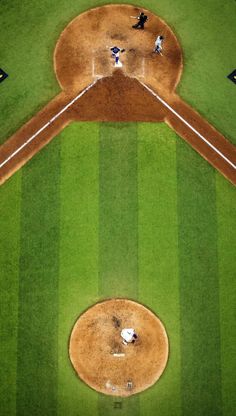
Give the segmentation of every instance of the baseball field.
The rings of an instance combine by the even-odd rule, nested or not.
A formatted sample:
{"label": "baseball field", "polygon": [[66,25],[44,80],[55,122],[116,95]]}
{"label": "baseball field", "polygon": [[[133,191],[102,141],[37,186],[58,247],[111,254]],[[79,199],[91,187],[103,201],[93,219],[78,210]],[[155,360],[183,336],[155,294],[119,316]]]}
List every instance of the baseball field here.
{"label": "baseball field", "polygon": [[[236,406],[235,385],[236,379],[236,280],[236,196],[234,186],[215,169],[164,122],[109,122],[77,121],[68,125],[46,146],[1,186],[0,193],[0,416],[134,416],[234,416]],[[73,326],[81,313],[97,302],[116,297],[127,298],[141,303],[151,309],[164,323],[168,335],[170,352],[167,366],[159,381],[148,390],[127,398],[118,398],[97,393],[80,380],[73,369],[68,354],[69,337]],[[4,142],[61,92],[53,67],[53,53],[60,34],[77,15],[93,7],[102,6],[108,2],[89,0],[31,0],[0,1],[0,67],[10,76],[0,84],[0,144]],[[236,145],[236,87],[226,76],[236,68],[235,26],[236,2],[232,0],[198,0],[144,0],[130,3],[149,10],[168,23],[183,49],[183,73],[177,93],[232,143]]]}

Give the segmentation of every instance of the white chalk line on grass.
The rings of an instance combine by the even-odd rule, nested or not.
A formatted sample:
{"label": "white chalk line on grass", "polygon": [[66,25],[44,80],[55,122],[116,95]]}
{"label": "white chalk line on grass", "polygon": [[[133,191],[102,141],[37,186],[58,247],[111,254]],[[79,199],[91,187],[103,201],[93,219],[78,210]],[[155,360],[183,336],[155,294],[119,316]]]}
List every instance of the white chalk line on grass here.
{"label": "white chalk line on grass", "polygon": [[[2,162],[0,164],[0,169],[7,163],[25,147],[31,142],[43,131],[50,125],[73,104],[91,88],[98,81],[94,79],[93,83],[90,84],[81,92],[64,107],[44,125],[9,156]],[[141,84],[154,96],[166,107],[182,121],[186,125],[202,140],[218,154],[229,164],[236,170],[236,165],[231,161],[218,149],[203,136],[178,113],[164,100],[150,88],[144,83],[140,81]]]}
{"label": "white chalk line on grass", "polygon": [[210,147],[219,155],[229,164],[235,169],[236,169],[236,165],[230,160],[217,148],[210,142],[200,133],[190,124],[178,113],[164,100],[150,88],[144,83],[140,81],[141,84],[154,96],[166,107],[177,117],[187,126],[202,140]]}
{"label": "white chalk line on grass", "polygon": [[25,147],[31,142],[43,131],[50,125],[58,118],[73,104],[80,98],[92,87],[93,87],[97,80],[94,81],[94,82],[90,84],[73,99],[54,116],[45,124],[35,133],[28,139],[18,148],[9,156],[2,162],[0,164],[0,168],[1,168],[7,163]]}

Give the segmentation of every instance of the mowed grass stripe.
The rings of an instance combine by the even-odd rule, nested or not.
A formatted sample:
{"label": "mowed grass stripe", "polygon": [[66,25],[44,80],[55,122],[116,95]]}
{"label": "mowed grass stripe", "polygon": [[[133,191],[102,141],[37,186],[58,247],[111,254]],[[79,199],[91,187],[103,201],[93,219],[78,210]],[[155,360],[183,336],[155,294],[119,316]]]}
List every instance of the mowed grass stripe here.
{"label": "mowed grass stripe", "polygon": [[17,359],[17,415],[31,416],[56,415],[57,405],[57,340],[58,318],[58,258],[59,236],[59,185],[60,173],[59,169],[60,153],[60,143],[55,140],[44,149],[22,169],[21,234],[19,284],[18,340]]}
{"label": "mowed grass stripe", "polygon": [[20,236],[20,217],[21,195],[21,172],[17,172],[5,185],[1,187],[0,194],[0,284],[0,338],[1,336],[0,348],[0,414],[14,416],[16,413],[16,374],[17,362],[16,358],[17,346],[18,305],[18,291]]}
{"label": "mowed grass stripe", "polygon": [[[99,295],[101,299],[115,297],[123,297],[137,300],[138,294],[138,206],[137,183],[137,125],[133,123],[102,123],[100,127],[100,158],[99,219]],[[122,400],[122,409],[117,410],[121,416],[134,414],[139,415],[139,397],[135,396]],[[117,411],[113,408],[116,398],[100,395],[99,400],[99,416],[112,415]]]}
{"label": "mowed grass stripe", "polygon": [[236,271],[236,237],[235,233],[236,227],[236,199],[235,188],[220,175],[216,174],[216,186],[218,230],[218,255],[219,271],[220,293],[220,311],[221,345],[221,361],[223,414],[225,416],[231,416],[235,415],[236,403],[235,387],[236,381],[236,319],[235,313],[236,297],[235,269]]}
{"label": "mowed grass stripe", "polygon": [[138,294],[137,273],[137,224],[138,218],[137,181],[137,126],[133,123],[128,124],[122,123],[101,123],[100,128],[100,195],[99,208],[100,212],[99,223],[99,294],[104,297],[116,296],[119,297],[128,297],[136,299]]}
{"label": "mowed grass stripe", "polygon": [[180,354],[180,317],[178,269],[178,244],[177,221],[176,136],[165,124],[139,124],[138,135],[138,164],[139,180],[138,184],[139,204],[139,297],[140,301],[152,309],[161,319],[167,331],[170,344],[170,353],[168,365],[160,380],[155,385],[140,396],[140,415],[145,416],[176,416],[181,415],[181,406],[180,387],[181,383]]}
{"label": "mowed grass stripe", "polygon": [[69,359],[68,352],[69,337],[73,326],[79,315],[98,300],[98,182],[99,178],[98,171],[98,125],[94,123],[74,123],[61,133],[61,177],[60,198],[61,202],[60,217],[60,261],[59,284],[59,322],[58,345],[58,416],[97,416],[97,393],[84,384],[75,373]]}
{"label": "mowed grass stripe", "polygon": [[177,142],[178,201],[179,265],[181,312],[181,347],[182,381],[182,398],[183,416],[188,415],[194,416],[205,415],[212,415],[217,416],[222,414],[221,403],[220,325],[219,320],[219,291],[217,255],[217,231],[215,177],[215,170],[180,139]]}

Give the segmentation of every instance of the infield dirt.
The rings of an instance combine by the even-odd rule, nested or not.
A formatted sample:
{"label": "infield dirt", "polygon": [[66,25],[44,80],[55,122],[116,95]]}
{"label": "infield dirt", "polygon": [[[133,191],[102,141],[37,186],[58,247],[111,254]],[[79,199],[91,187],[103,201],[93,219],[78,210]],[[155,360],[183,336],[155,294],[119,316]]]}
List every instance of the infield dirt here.
{"label": "infield dirt", "polygon": [[[73,328],[70,339],[69,352],[71,361],[78,375],[84,382],[97,391],[114,396],[129,396],[142,391],[154,384],[160,377],[166,367],[169,348],[167,335],[164,327],[159,318],[148,309],[139,303],[125,299],[112,299],[96,304],[79,317]],[[134,328],[138,335],[137,341],[133,344],[123,345],[120,331],[125,328]]]}
{"label": "infield dirt", "polygon": [[[137,16],[140,11],[137,7],[126,5],[108,5],[89,10],[75,18],[63,31],[56,45],[54,56],[54,68],[59,83],[63,91],[0,147],[0,164],[8,160],[1,168],[0,183],[4,181],[23,165],[67,125],[73,121],[146,121],[157,122],[164,121],[208,161],[232,182],[236,184],[236,152],[234,146],[228,141],[175,93],[183,68],[182,50],[173,32],[163,20],[144,9],[149,18],[145,30],[136,30],[131,27],[134,21],[130,16]],[[122,70],[116,71],[110,49],[113,45],[124,48],[125,52],[121,54]],[[159,33],[165,36],[163,56],[158,55],[153,52],[155,38]],[[67,108],[69,104],[80,91],[93,83],[93,87],[78,100]],[[47,122],[62,110],[64,112],[52,122]],[[152,92],[165,101],[167,106],[155,97]],[[35,139],[27,143],[28,138],[36,133]],[[176,113],[180,115],[187,123],[183,123]],[[48,123],[47,128],[41,131],[42,126]],[[142,84],[151,89],[151,93]]]}

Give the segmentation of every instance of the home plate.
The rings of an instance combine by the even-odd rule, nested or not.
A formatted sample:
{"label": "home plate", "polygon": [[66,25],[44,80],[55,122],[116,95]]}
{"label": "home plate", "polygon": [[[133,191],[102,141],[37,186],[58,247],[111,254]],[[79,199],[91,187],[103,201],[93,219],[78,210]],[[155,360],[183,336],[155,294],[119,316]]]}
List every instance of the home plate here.
{"label": "home plate", "polygon": [[122,67],[123,66],[121,62],[119,61],[117,62],[115,62],[115,67]]}

